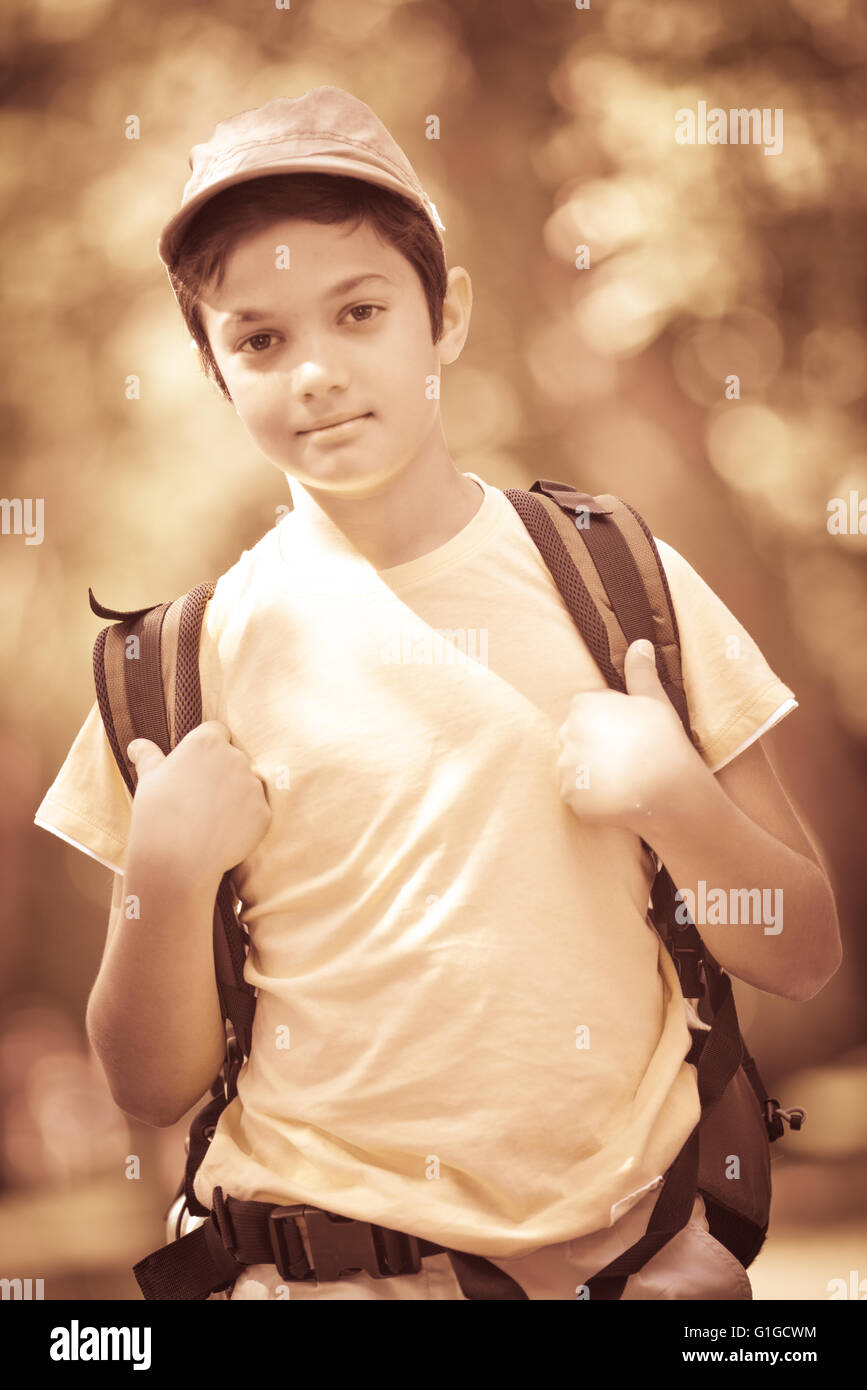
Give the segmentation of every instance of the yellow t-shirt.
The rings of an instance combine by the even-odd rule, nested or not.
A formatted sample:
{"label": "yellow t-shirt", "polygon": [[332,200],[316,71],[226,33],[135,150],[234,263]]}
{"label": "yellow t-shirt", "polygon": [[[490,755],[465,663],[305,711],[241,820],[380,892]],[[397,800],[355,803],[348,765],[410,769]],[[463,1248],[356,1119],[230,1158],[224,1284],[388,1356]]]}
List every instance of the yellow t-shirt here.
{"label": "yellow t-shirt", "polygon": [[[376,572],[300,487],[293,488],[296,506],[221,577],[205,613],[201,652],[203,717],[221,720],[265,783],[274,818],[264,839],[233,876],[252,944],[244,975],[258,991],[252,1051],[198,1173],[195,1195],[208,1206],[214,1185],[239,1198],[314,1205],[479,1254],[507,1258],[609,1227],[660,1181],[700,1116],[686,1007],[670,957],[646,919],[652,869],[636,835],[580,821],[559,794],[558,735],[575,692],[607,687],[528,532],[503,492],[470,473],[485,493],[479,511],[457,535],[417,560]],[[678,616],[688,703],[701,754],[716,771],[797,704],[741,625],[677,551],[657,539]],[[122,872],[131,805],[94,706],[35,818],[40,823]],[[727,654],[732,636],[741,639],[738,660]]]}

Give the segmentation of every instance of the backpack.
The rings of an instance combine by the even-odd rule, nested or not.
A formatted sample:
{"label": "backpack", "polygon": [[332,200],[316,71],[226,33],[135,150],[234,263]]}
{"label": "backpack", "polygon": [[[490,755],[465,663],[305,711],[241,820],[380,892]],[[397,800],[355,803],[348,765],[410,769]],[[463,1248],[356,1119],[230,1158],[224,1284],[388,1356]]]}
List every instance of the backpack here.
{"label": "backpack", "polygon": [[[665,1177],[643,1238],[587,1281],[591,1298],[619,1299],[627,1279],[688,1223],[697,1193],[703,1196],[710,1233],[747,1268],[766,1240],[771,1204],[770,1145],[784,1133],[784,1120],[797,1131],[807,1117],[799,1106],[784,1111],[767,1093],[740,1032],[730,980],[705,946],[691,917],[683,912],[673,880],[650,846],[641,840],[657,867],[646,918],[671,954],[685,999],[694,1000],[701,1027],[690,1026],[692,1045],[685,1059],[696,1066],[701,1117]],[[677,621],[664,568],[650,530],[636,510],[615,495],[586,495],[563,483],[539,479],[528,491],[511,487],[504,491],[538,548],[569,611],[609,687],[625,694],[624,659],[629,644],[642,637],[653,641],[660,681],[694,744],[682,675]],[[125,612],[102,607],[89,589],[91,611],[114,622],[99,633],[93,651],[97,700],[110,746],[129,791],[134,796],[136,772],[125,751],[133,737],[149,738],[167,754],[202,718],[198,655],[202,617],[216,584],[203,582],[175,601]],[[138,1262],[133,1271],[146,1299],[203,1297],[234,1280],[217,1281],[209,1263],[216,1240],[226,1234],[222,1190],[214,1189],[216,1213],[199,1203],[192,1186],[223,1109],[236,1096],[238,1072],[250,1053],[256,993],[243,976],[249,939],[238,913],[239,906],[227,872],[215,900],[213,937],[216,980],[226,1031],[226,1057],[205,1104],[195,1115],[187,1139],[184,1175],[166,1217],[169,1245]],[[481,1257],[447,1250],[467,1297],[527,1298],[513,1280]],[[189,1280],[172,1272],[184,1262],[196,1272]],[[739,1178],[727,1176],[734,1155],[739,1161]],[[476,1279],[484,1266],[495,1282]]]}

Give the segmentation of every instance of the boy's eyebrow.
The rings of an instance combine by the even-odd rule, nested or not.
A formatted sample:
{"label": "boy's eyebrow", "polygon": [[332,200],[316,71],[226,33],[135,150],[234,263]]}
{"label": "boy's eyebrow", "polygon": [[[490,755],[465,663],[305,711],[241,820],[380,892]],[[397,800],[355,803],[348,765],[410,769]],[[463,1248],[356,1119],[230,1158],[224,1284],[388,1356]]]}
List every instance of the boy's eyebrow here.
{"label": "boy's eyebrow", "polygon": [[[384,274],[369,272],[351,277],[334,286],[324,294],[324,298],[328,299],[348,292],[366,281],[377,280],[390,284],[394,283]],[[253,309],[242,309],[229,314],[225,320],[226,325],[234,323],[255,320],[267,317],[274,311]]]}

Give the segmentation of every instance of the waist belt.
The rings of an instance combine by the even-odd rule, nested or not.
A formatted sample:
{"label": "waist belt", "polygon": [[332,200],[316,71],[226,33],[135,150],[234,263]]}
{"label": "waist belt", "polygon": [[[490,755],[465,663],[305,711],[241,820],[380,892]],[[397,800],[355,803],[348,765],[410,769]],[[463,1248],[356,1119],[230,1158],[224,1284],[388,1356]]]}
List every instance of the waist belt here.
{"label": "waist belt", "polygon": [[[514,1279],[482,1257],[448,1249],[440,1244],[367,1222],[347,1218],[304,1204],[277,1207],[269,1203],[224,1197],[220,1187],[214,1187],[210,1215],[200,1227],[141,1260],[132,1269],[146,1300],[201,1300],[232,1285],[246,1265],[274,1263],[282,1279],[289,1282],[338,1280],[343,1273],[362,1271],[377,1279],[419,1273],[423,1257],[444,1253],[448,1254],[462,1291],[470,1299],[527,1299],[527,1295]],[[309,1262],[297,1221],[304,1216],[313,1262]]]}

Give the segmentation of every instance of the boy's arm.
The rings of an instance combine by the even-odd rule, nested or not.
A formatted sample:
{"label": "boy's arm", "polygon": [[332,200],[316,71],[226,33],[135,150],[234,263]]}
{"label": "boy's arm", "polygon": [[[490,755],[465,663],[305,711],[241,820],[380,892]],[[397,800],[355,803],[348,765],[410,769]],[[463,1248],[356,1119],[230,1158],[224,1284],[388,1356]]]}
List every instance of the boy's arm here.
{"label": "boy's arm", "polygon": [[715,773],[716,779],[730,799],[757,824],[761,826],[793,850],[811,859],[829,882],[827,867],[819,847],[800,818],[768,755],[763,739],[757,739],[745,751]]}
{"label": "boy's arm", "polygon": [[[693,893],[691,907],[706,903],[701,916],[690,910],[702,938],[722,968],[760,989],[802,1002],[814,996],[836,972],[843,956],[835,901],[824,865],[795,812],[758,739],[715,775],[696,756],[691,775],[680,780],[677,792],[664,807],[656,807],[642,832],[665,864],[679,890]],[[747,921],[731,922],[732,904],[747,905],[750,889],[763,890],[761,920],[751,911]],[[713,908],[711,891],[722,890]]]}
{"label": "boy's arm", "polygon": [[272,818],[262,782],[251,770],[247,756],[229,743],[229,730],[210,720],[196,727],[166,756],[149,740],[135,739],[138,778],[123,877],[116,880],[105,953],[87,1008],[87,1033],[104,1069],[114,1098],[121,1108],[153,1125],[172,1125],[196,1102],[219,1071],[226,1045],[213,961],[213,917],[215,897],[223,874],[244,860],[260,842]]}
{"label": "boy's arm", "polygon": [[[802,826],[765,753],[766,731],[797,707],[795,692],[779,679],[753,638],[707,583],[671,545],[655,537],[668,579],[680,629],[682,666],[696,746],[712,776],[694,779],[712,793],[705,801],[707,824],[701,838],[707,852],[688,849],[698,825],[687,824],[693,816],[701,816],[702,797],[682,798],[680,788],[670,802],[670,810],[681,812],[676,832],[667,837],[665,862],[678,888],[690,889],[703,879],[707,889],[780,889],[780,896],[768,893],[769,905],[781,904],[783,924],[727,925],[715,920],[696,923],[714,957],[731,973],[766,991],[797,999],[811,998],[835,972],[841,960],[840,931],[826,868],[808,832]],[[719,876],[718,857],[727,848],[731,874]],[[714,917],[709,905],[705,917]]]}
{"label": "boy's arm", "polygon": [[218,1073],[225,1053],[225,1031],[215,983],[212,949],[213,904],[217,885],[211,878],[193,882],[177,862],[154,862],[131,841],[126,876],[115,874],[105,953],[87,1005],[86,1030],[91,1044],[102,1065],[115,1102],[126,1112],[156,1127],[174,1123],[202,1096]]}

